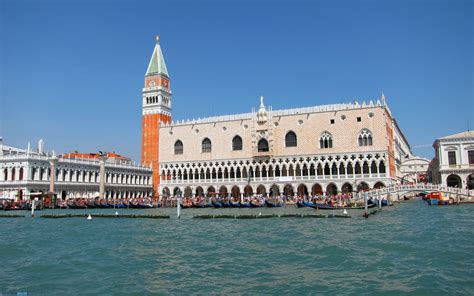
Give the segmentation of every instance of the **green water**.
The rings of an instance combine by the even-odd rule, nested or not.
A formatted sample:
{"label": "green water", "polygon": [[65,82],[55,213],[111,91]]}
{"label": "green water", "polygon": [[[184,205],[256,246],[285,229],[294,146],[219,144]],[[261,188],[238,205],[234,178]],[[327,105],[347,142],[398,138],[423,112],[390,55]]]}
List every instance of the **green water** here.
{"label": "green water", "polygon": [[[173,214],[168,220],[140,219],[95,219],[88,221],[83,218],[54,219],[30,218],[0,218],[0,295],[14,295],[18,292],[26,292],[30,295],[136,294],[293,294],[359,294],[468,295],[474,295],[474,205],[441,207],[427,206],[423,201],[413,201],[387,208],[368,219],[360,218],[361,211],[351,211],[353,219],[337,219],[285,218],[244,220],[238,219],[220,219],[208,220],[192,219],[192,215],[202,214],[315,213],[312,209],[288,207],[276,209],[198,209],[182,210],[183,217],[179,220],[175,218],[176,209],[119,210],[120,213]],[[55,210],[36,213],[114,213],[114,210]]]}

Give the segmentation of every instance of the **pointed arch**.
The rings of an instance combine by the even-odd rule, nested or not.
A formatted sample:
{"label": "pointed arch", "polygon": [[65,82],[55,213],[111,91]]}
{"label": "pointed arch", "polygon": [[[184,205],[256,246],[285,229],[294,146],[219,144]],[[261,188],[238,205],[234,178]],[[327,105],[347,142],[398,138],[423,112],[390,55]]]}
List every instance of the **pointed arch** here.
{"label": "pointed arch", "polygon": [[235,151],[239,151],[243,149],[243,144],[242,139],[239,135],[235,135],[232,141],[232,150]]}
{"label": "pointed arch", "polygon": [[312,195],[314,195],[319,196],[323,194],[323,190],[321,185],[317,183],[312,186],[312,193],[311,191]]}
{"label": "pointed arch", "polygon": [[320,147],[321,149],[325,149],[332,148],[333,146],[333,138],[331,134],[327,131],[326,131],[322,133],[320,137]]}
{"label": "pointed arch", "polygon": [[365,128],[359,132],[358,139],[359,146],[372,146],[372,133],[369,129]]}
{"label": "pointed arch", "polygon": [[288,147],[297,147],[297,137],[295,132],[291,131],[290,131],[286,134],[285,139],[285,146]]}
{"label": "pointed arch", "polygon": [[210,153],[212,150],[212,144],[210,139],[206,137],[202,141],[202,153]]}
{"label": "pointed arch", "polygon": [[258,152],[269,152],[269,148],[268,141],[265,139],[263,138],[258,141],[258,145],[257,146]]}
{"label": "pointed arch", "polygon": [[183,144],[183,142],[181,140],[177,140],[174,145],[174,154],[177,155],[183,154],[184,149]]}

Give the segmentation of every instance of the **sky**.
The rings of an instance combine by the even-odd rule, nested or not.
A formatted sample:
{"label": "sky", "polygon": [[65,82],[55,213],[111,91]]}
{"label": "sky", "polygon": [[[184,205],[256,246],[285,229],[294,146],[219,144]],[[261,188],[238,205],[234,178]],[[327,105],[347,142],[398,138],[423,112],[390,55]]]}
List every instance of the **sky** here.
{"label": "sky", "polygon": [[159,35],[171,82],[174,120],[250,112],[253,107],[258,107],[260,94],[264,96],[266,105],[278,109],[377,99],[384,93],[392,113],[409,142],[414,154],[430,158],[434,155],[432,144],[436,138],[474,128],[474,1],[447,0],[440,1],[195,1],[117,1],[0,0],[0,131],[4,144],[25,148],[30,141],[34,148],[40,138],[44,139],[46,149],[62,153],[76,150],[85,152],[112,151],[140,160],[141,142],[141,94],[145,72],[155,44],[155,34]]}

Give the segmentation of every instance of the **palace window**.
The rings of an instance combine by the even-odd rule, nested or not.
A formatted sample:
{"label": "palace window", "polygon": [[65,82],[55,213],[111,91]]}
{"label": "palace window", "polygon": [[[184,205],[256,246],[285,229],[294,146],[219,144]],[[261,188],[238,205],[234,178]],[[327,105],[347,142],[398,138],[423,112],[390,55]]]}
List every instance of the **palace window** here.
{"label": "palace window", "polygon": [[202,142],[202,153],[210,153],[212,150],[212,146],[211,142],[209,138],[205,138]]}
{"label": "palace window", "polygon": [[362,129],[359,134],[358,140],[359,146],[372,146],[373,143],[372,138],[372,134],[370,130],[366,129]]}
{"label": "palace window", "polygon": [[468,153],[468,157],[469,165],[474,165],[474,150],[469,150]]}
{"label": "palace window", "polygon": [[449,165],[456,165],[456,152],[454,151],[449,151],[448,154],[448,159]]}
{"label": "palace window", "polygon": [[291,131],[287,133],[285,137],[285,143],[286,147],[296,147],[297,145],[297,138],[296,134],[292,131]]}
{"label": "palace window", "polygon": [[232,150],[235,151],[242,150],[243,148],[242,138],[238,135],[234,137],[232,141]]}
{"label": "palace window", "polygon": [[174,153],[177,154],[183,154],[183,144],[181,140],[177,140],[174,145]]}
{"label": "palace window", "polygon": [[269,147],[268,142],[266,139],[260,139],[258,143],[258,152],[267,152],[269,151]]}
{"label": "palace window", "polygon": [[323,133],[320,138],[320,148],[323,149],[332,148],[333,146],[333,144],[332,135],[328,132],[327,131]]}

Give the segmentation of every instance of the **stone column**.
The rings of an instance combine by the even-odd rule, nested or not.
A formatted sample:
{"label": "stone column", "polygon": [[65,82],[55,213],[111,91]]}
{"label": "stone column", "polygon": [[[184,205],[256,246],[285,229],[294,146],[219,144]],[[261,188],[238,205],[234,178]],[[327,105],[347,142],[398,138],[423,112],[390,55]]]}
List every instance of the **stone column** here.
{"label": "stone column", "polygon": [[50,168],[50,181],[49,192],[54,193],[55,191],[55,183],[56,169],[56,165],[58,161],[57,157],[54,154],[53,157],[49,160]]}
{"label": "stone column", "polygon": [[99,180],[100,178],[99,191],[99,198],[103,199],[104,198],[105,186],[105,163],[107,159],[107,156],[101,156],[99,160],[100,166],[100,173]]}

